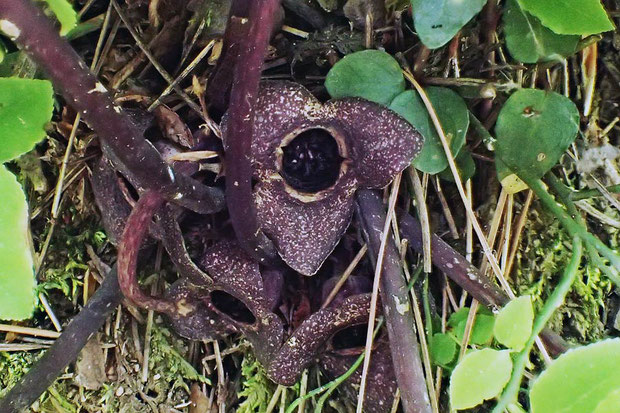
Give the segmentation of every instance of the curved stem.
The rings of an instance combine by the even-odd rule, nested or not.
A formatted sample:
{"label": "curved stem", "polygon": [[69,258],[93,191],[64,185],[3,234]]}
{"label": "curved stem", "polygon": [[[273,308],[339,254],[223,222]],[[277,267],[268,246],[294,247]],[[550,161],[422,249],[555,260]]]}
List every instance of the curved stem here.
{"label": "curved stem", "polygon": [[118,268],[118,280],[122,293],[131,301],[143,308],[172,315],[177,313],[175,303],[161,299],[156,299],[145,294],[141,289],[137,280],[136,271],[138,254],[143,240],[147,233],[150,224],[154,215],[164,202],[164,198],[155,191],[150,191],[143,194],[138,200],[127,221],[118,250],[117,264]]}
{"label": "curved stem", "polygon": [[524,348],[516,357],[511,378],[492,413],[503,413],[509,405],[516,402],[520,386],[525,369],[526,364],[529,359],[529,355],[537,337],[543,331],[544,327],[554,313],[562,304],[571,287],[576,276],[577,275],[583,252],[583,246],[582,241],[577,235],[573,239],[573,254],[569,263],[560,281],[554,290],[552,294],[545,303],[534,323],[532,332]]}
{"label": "curved stem", "polygon": [[[587,225],[585,220],[577,209],[571,197],[571,194],[575,193],[558,179],[553,173],[548,173],[546,176],[546,182],[549,184],[562,200],[563,203],[567,210],[576,221],[579,224],[584,228],[587,229]],[[617,269],[613,267],[609,267],[603,260],[593,245],[586,243],[586,249],[593,264],[597,266],[602,272],[606,274],[608,278],[618,286],[620,286],[620,276]]]}
{"label": "curved stem", "polygon": [[262,67],[276,13],[279,6],[279,0],[253,0],[250,11],[248,33],[241,41],[239,54],[235,66],[229,105],[227,127],[224,138],[226,153],[226,198],[231,221],[239,242],[247,253],[263,262],[276,259],[276,253],[272,242],[263,234],[258,225],[252,190],[252,181],[253,169],[251,157],[251,148],[254,118],[254,106],[257,98]]}
{"label": "curved stem", "polygon": [[142,130],[117,106],[113,102],[109,94],[87,67],[67,41],[61,38],[57,30],[39,7],[30,0],[1,0],[0,5],[0,18],[3,28],[8,28],[11,37],[48,75],[57,89],[61,91],[68,104],[79,111],[90,127],[98,133],[107,157],[141,190],[157,190],[169,200],[200,213],[213,213],[224,208],[224,197],[219,189],[208,187],[193,179],[180,174],[175,174],[152,144],[144,139]]}

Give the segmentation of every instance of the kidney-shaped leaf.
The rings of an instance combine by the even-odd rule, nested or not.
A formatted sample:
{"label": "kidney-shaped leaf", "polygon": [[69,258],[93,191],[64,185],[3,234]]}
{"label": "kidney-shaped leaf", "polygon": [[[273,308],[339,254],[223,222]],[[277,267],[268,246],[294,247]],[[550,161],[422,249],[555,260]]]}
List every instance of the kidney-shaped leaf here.
{"label": "kidney-shaped leaf", "polygon": [[387,105],[399,94],[405,90],[405,80],[398,62],[386,52],[375,50],[365,50],[347,55],[333,66],[326,77],[325,86],[332,98],[353,97],[359,97],[382,104]]}
{"label": "kidney-shaped leaf", "polygon": [[499,394],[510,379],[512,364],[509,351],[505,350],[501,351],[487,348],[467,353],[451,374],[449,394],[452,408],[459,410],[471,408],[481,403],[485,400],[495,397]]}
{"label": "kidney-shaped leaf", "polygon": [[43,80],[12,78],[0,78],[0,163],[5,162],[31,150],[35,144],[45,136],[45,126],[51,117],[53,106],[52,87],[50,82]]}
{"label": "kidney-shaped leaf", "polygon": [[538,19],[521,9],[517,0],[508,0],[505,9],[503,17],[505,34],[507,47],[512,57],[519,61],[526,63],[536,63],[542,61],[552,61],[559,60],[576,52],[576,47],[580,37],[575,35],[559,35],[542,25]]}
{"label": "kidney-shaped leaf", "polygon": [[[405,91],[398,96],[390,103],[390,108],[408,120],[425,138],[423,149],[413,163],[416,168],[427,173],[434,174],[442,171],[449,165],[441,142],[424,104],[416,92],[412,91]],[[427,87],[425,91],[435,110],[445,133],[449,141],[452,155],[456,157],[463,146],[469,125],[469,116],[467,107],[463,99],[455,92],[450,89],[441,87]]]}
{"label": "kidney-shaped leaf", "polygon": [[512,300],[503,308],[499,312],[496,317],[494,328],[494,334],[497,341],[503,345],[515,351],[521,351],[528,339],[532,331],[534,315],[530,296],[521,296]]}
{"label": "kidney-shaped leaf", "polygon": [[522,8],[538,18],[547,27],[559,34],[589,35],[607,31],[614,30],[614,26],[607,15],[602,5],[600,0],[518,0]]}
{"label": "kidney-shaped leaf", "polygon": [[555,92],[532,89],[523,89],[514,93],[506,102],[500,112],[495,129],[496,133],[496,153],[506,166],[522,178],[539,179],[556,164],[561,156],[575,139],[579,128],[579,113],[574,103],[569,99]]}
{"label": "kidney-shaped leaf", "polygon": [[435,49],[444,45],[452,39],[462,27],[481,11],[487,0],[411,0],[413,11],[415,29],[423,44],[430,49]]}
{"label": "kidney-shaped leaf", "polygon": [[532,413],[591,413],[608,397],[610,393],[620,388],[620,338],[615,338],[601,341],[585,346],[570,350],[559,357],[535,380],[530,389],[530,403]]}
{"label": "kidney-shaped leaf", "polygon": [[0,319],[19,320],[29,318],[33,310],[34,302],[34,286],[33,263],[28,238],[28,206],[22,189],[14,175],[7,170],[4,166],[0,164],[0,191],[2,198],[0,205]]}

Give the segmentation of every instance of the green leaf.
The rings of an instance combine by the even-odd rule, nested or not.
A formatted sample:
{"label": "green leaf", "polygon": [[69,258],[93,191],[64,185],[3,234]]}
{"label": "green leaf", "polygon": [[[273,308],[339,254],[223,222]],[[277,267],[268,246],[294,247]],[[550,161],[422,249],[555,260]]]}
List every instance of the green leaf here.
{"label": "green leaf", "polygon": [[332,98],[353,97],[359,97],[382,104],[387,105],[399,94],[405,90],[405,80],[398,62],[386,52],[375,50],[365,50],[347,55],[333,66],[326,77],[325,86]]}
{"label": "green leaf", "polygon": [[534,315],[530,296],[521,296],[512,300],[504,307],[499,312],[496,317],[494,328],[494,335],[497,341],[503,345],[515,351],[521,351],[528,339],[532,331]]}
{"label": "green leaf", "polygon": [[15,176],[0,164],[0,192],[2,196],[2,202],[0,202],[0,319],[22,320],[30,317],[34,307],[34,284],[33,264],[28,235],[28,206],[22,189]]}
{"label": "green leaf", "polygon": [[45,126],[50,120],[53,108],[53,92],[51,83],[45,80],[41,80],[14,78],[0,78],[0,163],[5,162],[31,150],[36,143],[45,137]]}
{"label": "green leaf", "polygon": [[[455,160],[458,172],[462,182],[465,182],[473,177],[475,173],[476,169],[475,163],[472,156],[470,151],[465,148],[463,148],[459,153]],[[449,167],[439,173],[440,178],[450,182],[455,182],[454,177]]]}
{"label": "green leaf", "polygon": [[593,413],[620,413],[620,386],[618,389],[611,392],[599,403]]}
{"label": "green leaf", "polygon": [[509,51],[513,58],[524,63],[535,63],[543,61],[555,61],[560,60],[575,53],[577,44],[581,37],[574,35],[560,35],[543,26],[537,18],[522,10],[516,0],[508,0],[503,17],[506,42]]}
{"label": "green leaf", "polygon": [[61,29],[60,34],[63,36],[76,27],[77,23],[77,14],[70,3],[66,0],[44,0],[48,5],[48,6],[56,16],[56,17],[61,24]]}
{"label": "green leaf", "polygon": [[451,337],[443,333],[436,333],[430,338],[429,343],[430,354],[433,362],[439,365],[445,366],[454,360],[457,350],[457,345]]}
{"label": "green leaf", "polygon": [[[391,103],[389,107],[409,121],[425,138],[424,147],[412,164],[419,170],[431,174],[439,173],[447,167],[448,163],[442,144],[426,108],[418,94],[413,91],[406,91],[397,96]],[[442,87],[427,87],[425,91],[435,110],[443,128],[445,134],[450,144],[452,155],[456,157],[463,146],[469,125],[469,115],[467,107],[463,99],[455,92],[450,89]]]}
{"label": "green leaf", "polygon": [[498,396],[509,380],[512,369],[512,362],[510,356],[510,352],[506,350],[500,351],[486,348],[468,353],[456,367],[451,375],[449,392],[451,407],[458,410],[472,408],[485,400]]}
{"label": "green leaf", "polygon": [[539,179],[557,163],[561,156],[575,139],[579,128],[579,113],[574,103],[569,99],[555,92],[545,91],[534,89],[522,89],[511,95],[502,108],[499,114],[495,129],[496,133],[496,154],[508,168],[522,178]]}
{"label": "green leaf", "polygon": [[450,41],[464,25],[470,21],[475,15],[481,11],[487,0],[411,0],[413,11],[415,29],[423,44],[430,49],[435,49],[444,45]]}
{"label": "green leaf", "polygon": [[[479,310],[474,321],[474,325],[470,337],[470,343],[473,344],[480,345],[488,343],[493,336],[493,331],[495,320],[493,315],[484,313],[486,310],[479,306]],[[451,315],[448,322],[448,326],[452,329],[458,341],[462,342],[469,312],[469,307],[464,307]]]}
{"label": "green leaf", "polygon": [[560,34],[589,35],[614,30],[614,26],[607,15],[599,0],[518,0],[523,9],[540,19],[543,25]]}
{"label": "green leaf", "polygon": [[530,391],[530,403],[532,413],[592,413],[612,391],[620,389],[620,338],[615,338],[601,341],[585,346],[570,350],[559,357],[544,371],[532,385]]}

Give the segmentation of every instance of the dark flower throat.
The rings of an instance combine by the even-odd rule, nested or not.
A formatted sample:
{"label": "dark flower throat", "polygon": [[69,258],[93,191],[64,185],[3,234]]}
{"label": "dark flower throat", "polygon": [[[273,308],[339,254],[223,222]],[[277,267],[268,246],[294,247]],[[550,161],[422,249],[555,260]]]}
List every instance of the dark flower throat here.
{"label": "dark flower throat", "polygon": [[288,145],[283,148],[283,154],[281,175],[291,187],[301,192],[314,193],[329,188],[337,181],[343,159],[339,154],[338,145],[333,136],[325,129],[316,128],[304,131],[294,138]]}

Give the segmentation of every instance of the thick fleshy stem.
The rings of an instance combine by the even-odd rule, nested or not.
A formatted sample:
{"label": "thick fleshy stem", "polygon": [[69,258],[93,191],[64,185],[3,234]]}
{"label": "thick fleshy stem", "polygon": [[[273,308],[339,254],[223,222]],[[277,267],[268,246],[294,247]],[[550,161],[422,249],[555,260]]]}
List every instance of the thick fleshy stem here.
{"label": "thick fleshy stem", "polygon": [[138,255],[141,245],[148,231],[154,215],[165,202],[164,198],[156,191],[148,191],[141,196],[134,207],[127,221],[118,250],[117,264],[118,268],[118,282],[125,297],[142,308],[171,315],[177,314],[176,304],[164,299],[157,299],[147,295],[141,290],[136,275]]}
{"label": "thick fleshy stem", "polygon": [[124,173],[140,190],[156,190],[161,193],[169,200],[199,213],[212,213],[223,209],[225,201],[220,190],[206,186],[191,178],[180,174],[175,174],[156,149],[143,137],[143,133],[121,109],[113,103],[108,93],[92,74],[68,42],[60,37],[57,30],[39,7],[30,0],[1,0],[0,5],[0,28],[9,36],[45,71],[56,87],[63,95],[69,105],[78,110],[91,128],[97,132],[108,157],[117,169]]}
{"label": "thick fleshy stem", "polygon": [[250,11],[248,33],[241,41],[239,53],[234,69],[233,83],[230,96],[227,126],[224,138],[226,153],[226,200],[233,227],[239,243],[247,253],[263,262],[274,260],[277,256],[273,244],[259,228],[252,192],[252,184],[253,168],[251,158],[251,148],[254,119],[254,106],[257,98],[262,67],[276,13],[279,6],[279,0],[253,0]]}
{"label": "thick fleshy stem", "polygon": [[[402,271],[400,256],[395,246],[393,238],[391,236],[387,242],[383,264],[380,288],[382,305],[389,336],[389,340],[395,374],[398,383],[405,412],[431,412],[431,406],[423,370],[413,316],[409,303],[408,290]],[[371,260],[376,261],[380,248],[384,223],[386,218],[385,209],[381,198],[376,192],[369,190],[359,190],[357,196],[356,209],[367,243]]]}
{"label": "thick fleshy stem", "polygon": [[38,361],[0,401],[0,413],[16,413],[21,412],[29,408],[65,369],[67,365],[75,361],[78,355],[88,340],[103,324],[110,313],[118,306],[122,298],[117,279],[116,268],[113,268],[107,275],[101,285],[89,300],[86,305],[71,321],[65,328],[60,336]]}
{"label": "thick fleshy stem", "polygon": [[[431,239],[432,259],[434,265],[481,303],[494,310],[499,309],[509,301],[508,297],[486,276],[440,238],[433,234]],[[401,213],[399,217],[399,228],[403,237],[408,239],[410,246],[419,253],[423,252],[421,227],[418,221],[409,214]],[[557,334],[549,329],[544,329],[540,336],[544,343],[546,348],[552,355],[556,356],[568,350],[568,344]]]}

